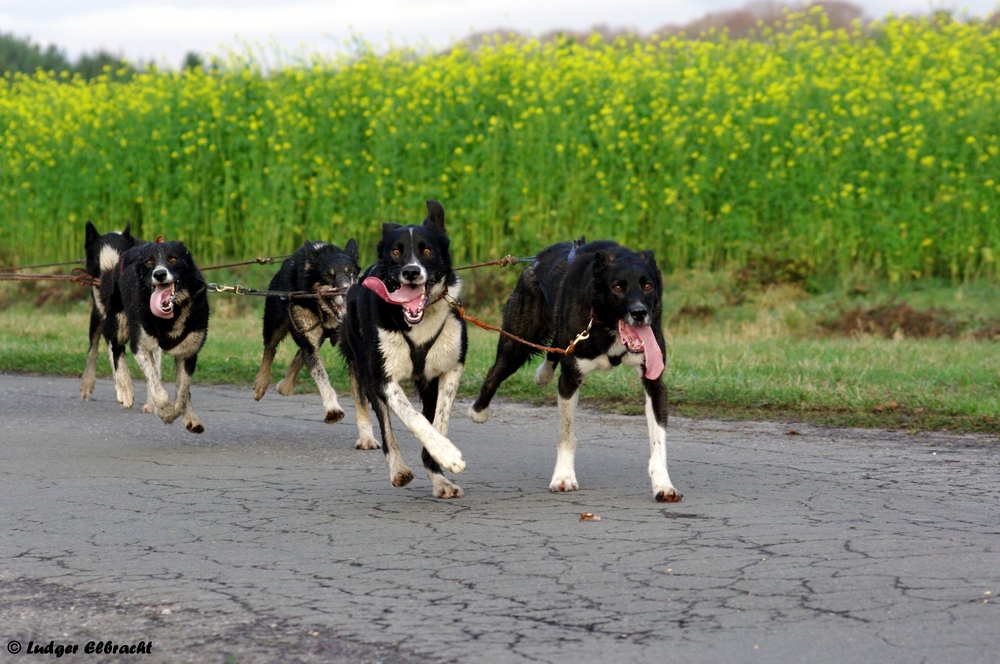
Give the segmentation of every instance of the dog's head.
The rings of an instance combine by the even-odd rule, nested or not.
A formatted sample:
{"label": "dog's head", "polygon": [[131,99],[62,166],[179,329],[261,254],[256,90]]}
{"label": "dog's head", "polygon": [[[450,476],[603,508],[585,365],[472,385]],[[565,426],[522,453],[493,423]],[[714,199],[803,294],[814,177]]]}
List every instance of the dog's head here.
{"label": "dog's head", "polygon": [[338,289],[339,293],[329,297],[318,298],[319,305],[339,320],[344,316],[346,302],[345,295],[349,287],[357,282],[360,273],[358,245],[356,239],[350,238],[343,249],[330,243],[306,241],[301,250],[304,254],[303,270],[299,280],[299,289],[315,292],[327,288]]}
{"label": "dog's head", "polygon": [[203,291],[204,283],[190,253],[181,241],[147,243],[139,246],[135,249],[139,254],[136,264],[136,274],[143,290],[150,292],[149,306],[152,313],[158,317],[167,319],[174,318],[175,309],[182,306],[189,301],[194,293]]}
{"label": "dog's head", "polygon": [[439,299],[447,288],[454,285],[457,280],[452,269],[448,235],[445,229],[445,211],[439,202],[428,200],[427,204],[428,214],[422,225],[401,226],[393,223],[384,223],[382,237],[377,246],[378,260],[372,275],[383,283],[381,287],[373,281],[366,280],[366,286],[379,293],[385,301],[402,306],[404,319],[409,325],[416,325],[423,319],[425,307]]}
{"label": "dog's head", "polygon": [[646,374],[650,379],[659,377],[663,364],[662,352],[657,341],[652,326],[661,325],[662,297],[662,278],[652,251],[633,252],[622,248],[611,251],[600,250],[595,253],[593,266],[594,284],[594,312],[608,326],[616,325],[619,338],[628,352],[644,354],[646,359]]}
{"label": "dog's head", "polygon": [[88,221],[86,225],[84,248],[87,273],[95,277],[114,268],[118,263],[122,254],[139,242],[131,234],[131,223],[127,222],[122,232],[111,232],[100,234],[92,222]]}

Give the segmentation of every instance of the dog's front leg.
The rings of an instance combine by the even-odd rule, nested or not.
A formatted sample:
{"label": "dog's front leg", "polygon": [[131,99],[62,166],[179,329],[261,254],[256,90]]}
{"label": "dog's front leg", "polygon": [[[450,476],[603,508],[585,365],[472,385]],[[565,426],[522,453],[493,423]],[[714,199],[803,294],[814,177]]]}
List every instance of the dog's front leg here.
{"label": "dog's front leg", "polygon": [[132,350],[137,362],[147,379],[147,387],[149,398],[153,401],[156,413],[166,425],[172,423],[180,413],[174,407],[161,381],[159,364],[156,360],[156,354],[153,349],[152,345],[157,343],[155,339],[146,338]]}
{"label": "dog's front leg", "polygon": [[355,403],[356,418],[356,422],[358,430],[358,437],[355,444],[356,449],[369,450],[380,448],[380,445],[374,437],[372,425],[368,408],[367,399],[361,395],[357,381],[353,371],[348,366],[351,382],[353,398]]}
{"label": "dog's front leg", "polygon": [[[155,365],[156,377],[162,381],[162,351],[157,344],[153,349],[153,361]],[[144,413],[154,413],[156,412],[154,400],[151,393],[147,389],[147,399],[143,406],[142,411]]]}
{"label": "dog's front leg", "polygon": [[651,380],[643,378],[645,393],[645,408],[650,444],[650,457],[648,469],[655,498],[658,502],[681,502],[682,496],[672,484],[668,474],[666,449],[667,393],[661,378]]}
{"label": "dog's front leg", "polygon": [[[455,399],[463,368],[462,364],[455,369],[446,373],[437,380],[437,394],[433,425],[436,430],[443,436],[447,436],[452,408]],[[439,465],[425,447],[422,452],[422,458],[426,471],[431,482],[433,495],[438,498],[458,498],[464,495],[463,490],[444,476]]]}
{"label": "dog's front leg", "polygon": [[564,398],[560,392],[558,399],[558,404],[561,420],[557,451],[557,460],[552,478],[550,482],[549,489],[554,492],[574,491],[578,489],[578,484],[575,474],[575,458],[576,440],[573,431],[574,414],[578,399],[578,391],[574,391],[570,398]]}
{"label": "dog's front leg", "polygon": [[464,365],[459,364],[455,369],[446,373],[439,377],[437,401],[433,424],[436,430],[443,436],[448,436],[451,413],[463,371]]}
{"label": "dog's front leg", "polygon": [[372,404],[379,422],[383,443],[382,447],[389,467],[391,483],[396,487],[406,486],[413,478],[413,472],[406,464],[402,457],[401,451],[392,431],[389,410],[384,402],[379,401]]}
{"label": "dog's front leg", "polygon": [[444,436],[418,411],[411,404],[400,386],[394,382],[385,385],[385,398],[389,407],[403,422],[407,427],[417,438],[432,457],[447,470],[454,473],[461,473],[465,468],[465,463],[460,452],[448,438]]}
{"label": "dog's front leg", "polygon": [[283,396],[289,396],[293,395],[295,391],[297,375],[305,364],[303,357],[303,352],[301,347],[294,356],[289,366],[283,379],[278,383],[277,388],[278,392]]}
{"label": "dog's front leg", "polygon": [[193,375],[197,361],[197,354],[182,359],[176,358],[176,398],[174,406],[175,411],[183,414],[183,421],[187,430],[197,434],[203,433],[204,428],[197,416],[194,412],[190,397],[190,389]]}

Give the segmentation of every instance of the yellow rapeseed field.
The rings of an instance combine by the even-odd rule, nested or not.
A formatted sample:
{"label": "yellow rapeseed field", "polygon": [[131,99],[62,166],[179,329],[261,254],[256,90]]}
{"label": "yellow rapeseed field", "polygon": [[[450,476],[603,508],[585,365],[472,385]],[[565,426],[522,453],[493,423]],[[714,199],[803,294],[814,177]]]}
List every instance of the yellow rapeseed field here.
{"label": "yellow rapeseed field", "polygon": [[664,269],[728,266],[759,257],[795,261],[820,278],[844,278],[860,271],[894,281],[931,275],[955,278],[994,277],[1000,244],[997,216],[1000,205],[1000,30],[936,18],[891,18],[852,32],[829,30],[822,12],[790,16],[786,27],[752,40],[731,40],[722,35],[642,41],[515,41],[433,54],[398,51],[295,63],[265,71],[250,57],[235,57],[207,71],[146,71],[123,81],[110,76],[88,81],[49,74],[7,76],[0,83],[0,262],[80,257],[84,220],[93,219],[103,231],[131,220],[144,238],[159,234],[186,241],[201,261],[288,252],[307,238],[339,242],[356,236],[369,260],[382,221],[417,222],[427,197],[443,201],[459,261],[532,253],[546,244],[586,234],[655,250]]}

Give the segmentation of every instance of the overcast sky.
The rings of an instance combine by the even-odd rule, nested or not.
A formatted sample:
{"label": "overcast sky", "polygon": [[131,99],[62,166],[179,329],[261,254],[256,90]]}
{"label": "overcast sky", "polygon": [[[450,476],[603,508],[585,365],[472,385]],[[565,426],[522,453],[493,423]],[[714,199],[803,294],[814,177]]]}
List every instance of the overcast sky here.
{"label": "overcast sky", "polygon": [[[31,37],[36,43],[56,45],[74,59],[82,53],[104,49],[134,61],[156,61],[176,68],[187,52],[220,53],[231,47],[242,51],[244,43],[277,44],[288,53],[300,50],[332,52],[340,49],[354,33],[379,46],[390,42],[441,47],[474,31],[506,27],[537,34],[554,28],[585,29],[596,24],[634,28],[646,34],[666,24],[682,24],[712,11],[742,7],[744,0],[293,0],[0,0],[0,32]],[[889,13],[925,13],[933,8],[945,7],[981,16],[991,13],[999,0],[960,0],[953,2],[918,0],[855,0],[871,18]]]}

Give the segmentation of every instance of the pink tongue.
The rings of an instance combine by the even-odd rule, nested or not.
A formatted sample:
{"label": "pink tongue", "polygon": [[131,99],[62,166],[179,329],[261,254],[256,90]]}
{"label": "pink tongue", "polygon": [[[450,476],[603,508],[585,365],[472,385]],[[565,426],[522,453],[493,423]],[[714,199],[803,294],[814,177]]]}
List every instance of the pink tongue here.
{"label": "pink tongue", "polygon": [[633,327],[629,326],[630,331],[637,335],[641,340],[644,346],[645,366],[645,377],[650,380],[655,380],[661,376],[664,366],[662,352],[656,340],[651,326],[645,326]]}
{"label": "pink tongue", "polygon": [[416,286],[404,285],[392,293],[389,293],[384,283],[376,277],[370,276],[363,281],[362,285],[376,293],[381,298],[385,301],[397,304],[409,304],[423,296],[423,288]]}
{"label": "pink tongue", "polygon": [[156,287],[150,298],[150,307],[151,311],[155,316],[166,319],[173,318],[174,314],[172,308],[168,311],[164,311],[164,306],[168,303],[172,293],[172,289],[171,285],[161,285]]}

